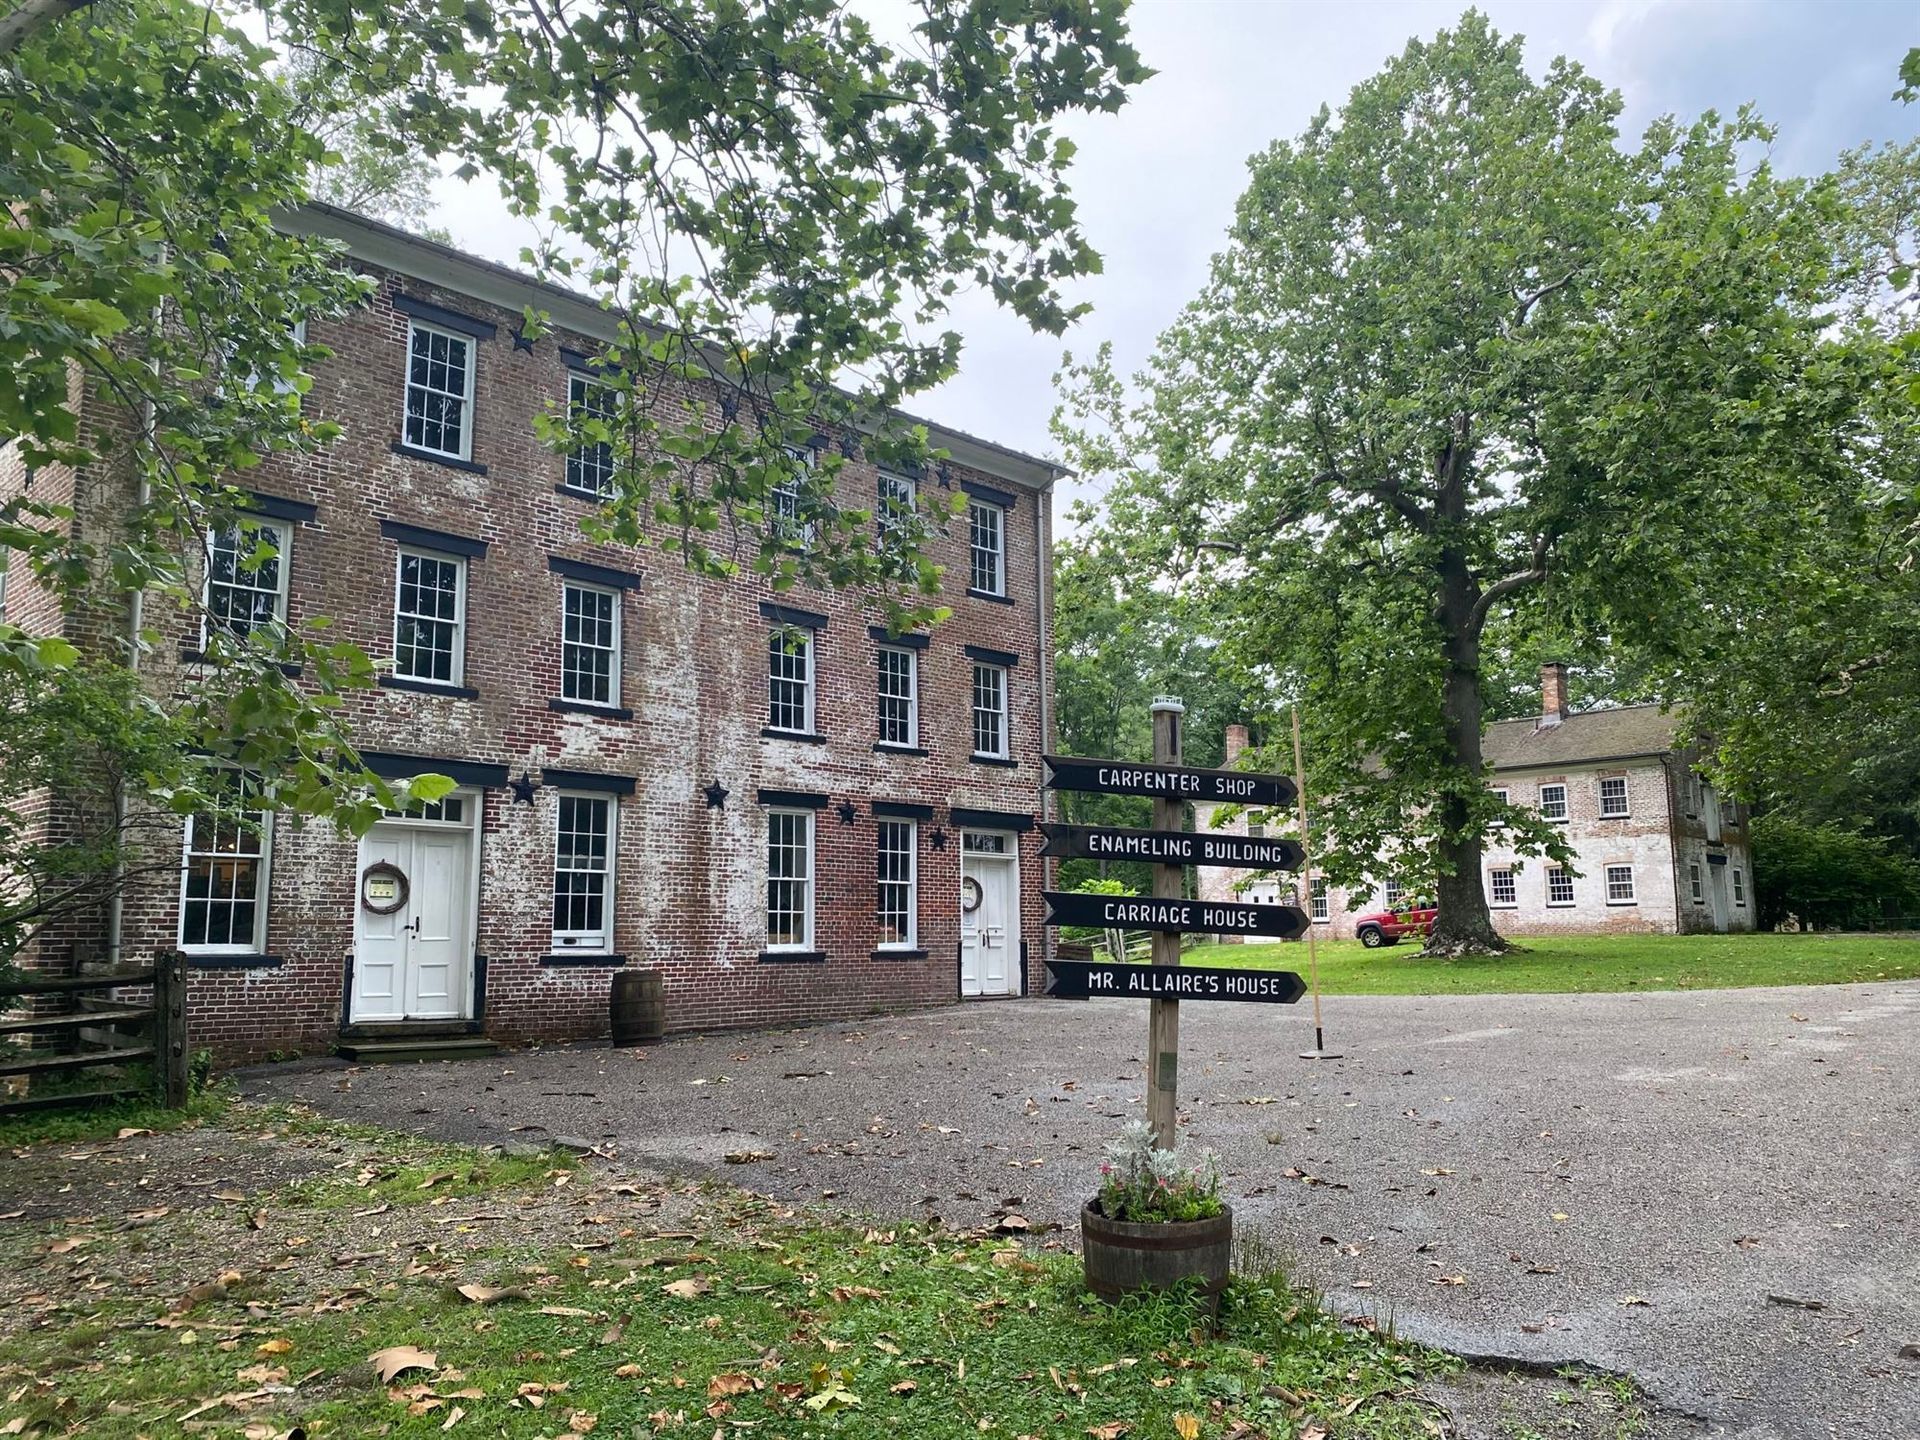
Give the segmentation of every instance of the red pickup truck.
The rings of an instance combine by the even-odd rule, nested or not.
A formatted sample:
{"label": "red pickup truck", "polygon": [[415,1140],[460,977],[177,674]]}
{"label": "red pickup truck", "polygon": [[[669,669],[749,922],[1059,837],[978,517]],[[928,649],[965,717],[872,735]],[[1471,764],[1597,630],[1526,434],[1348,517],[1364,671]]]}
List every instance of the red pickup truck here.
{"label": "red pickup truck", "polygon": [[1367,913],[1355,918],[1355,934],[1366,948],[1375,948],[1393,944],[1404,937],[1424,938],[1431,932],[1437,915],[1437,905],[1418,904],[1410,908]]}

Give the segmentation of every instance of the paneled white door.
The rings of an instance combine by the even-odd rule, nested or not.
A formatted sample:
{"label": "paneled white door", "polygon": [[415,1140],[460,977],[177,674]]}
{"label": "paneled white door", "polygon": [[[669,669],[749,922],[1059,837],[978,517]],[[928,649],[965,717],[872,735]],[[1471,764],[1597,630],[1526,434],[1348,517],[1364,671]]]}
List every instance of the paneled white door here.
{"label": "paneled white door", "polygon": [[1014,853],[976,853],[971,846],[989,838],[1012,849],[1011,843],[999,836],[963,836],[961,927],[962,934],[961,989],[962,996],[1003,996],[1019,992],[1018,952],[1019,942],[1017,869]]}
{"label": "paneled white door", "polygon": [[360,844],[359,877],[373,864],[383,861],[397,868],[407,879],[407,902],[391,914],[376,914],[361,903],[359,882],[356,876],[356,939],[350,1021],[357,1022],[465,1018],[469,1010],[468,956],[471,946],[471,832],[465,829],[435,828],[383,822],[375,825]]}

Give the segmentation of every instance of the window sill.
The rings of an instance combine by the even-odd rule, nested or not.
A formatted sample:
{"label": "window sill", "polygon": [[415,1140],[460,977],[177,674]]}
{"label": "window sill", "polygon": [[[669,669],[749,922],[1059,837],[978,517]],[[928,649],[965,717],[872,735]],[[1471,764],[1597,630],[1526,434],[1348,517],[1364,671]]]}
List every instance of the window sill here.
{"label": "window sill", "polygon": [[1631,908],[1637,906],[1637,900],[1614,900],[1610,899],[1605,902],[1609,908]]}
{"label": "window sill", "polygon": [[969,755],[969,763],[1004,768],[1017,768],[1020,762],[1016,759],[979,754]]}
{"label": "window sill", "polygon": [[1597,818],[1600,820],[1625,820],[1633,818],[1630,813],[1619,813],[1617,814],[1600,814]]}
{"label": "window sill", "polygon": [[542,966],[604,967],[615,968],[627,965],[628,957],[624,954],[613,954],[597,952],[579,952],[559,951],[539,957],[536,963]]}
{"label": "window sill", "polygon": [[384,675],[379,677],[377,682],[380,687],[399,691],[466,699],[478,699],[478,689],[468,686],[417,680],[407,677]]}
{"label": "window sill", "polygon": [[1500,902],[1488,901],[1488,908],[1491,910],[1518,910],[1518,901],[1510,902]]}
{"label": "window sill", "polygon": [[549,710],[561,713],[571,713],[595,716],[611,720],[630,721],[634,718],[632,710],[626,707],[599,705],[591,703],[554,698],[547,702]]}
{"label": "window sill", "polygon": [[872,748],[875,753],[925,757],[930,753],[924,746],[905,745],[888,742],[875,742]]}
{"label": "window sill", "polygon": [[1546,903],[1546,908],[1576,908],[1577,902],[1573,901],[1559,902],[1550,901]]}
{"label": "window sill", "polygon": [[391,446],[392,452],[407,457],[482,476],[489,474],[486,465],[456,456],[443,454],[411,446],[397,439]]}
{"label": "window sill", "polygon": [[998,604],[1011,605],[1015,603],[1010,596],[979,590],[969,587],[965,593],[970,598],[982,600]]}
{"label": "window sill", "polygon": [[760,733],[763,738],[784,740],[810,744],[825,744],[828,738],[820,733],[792,731],[771,727],[763,727]]}
{"label": "window sill", "polygon": [[280,968],[285,964],[284,956],[254,953],[211,952],[197,953],[189,950],[184,952],[187,965],[189,969],[257,969]]}
{"label": "window sill", "polygon": [[[179,651],[179,658],[183,663],[196,664],[217,664],[203,650],[183,645]],[[285,662],[279,662],[277,667],[286,678],[299,678],[304,674],[302,665]]]}
{"label": "window sill", "polygon": [[612,499],[612,495],[585,490],[562,483],[557,483],[553,488],[555,494],[596,504],[603,504]]}
{"label": "window sill", "polygon": [[918,960],[928,958],[930,952],[923,948],[895,947],[877,947],[872,953],[872,958],[880,960]]}
{"label": "window sill", "polygon": [[799,950],[774,949],[764,951],[757,957],[760,964],[820,964],[826,962],[827,956],[824,951],[814,950]]}

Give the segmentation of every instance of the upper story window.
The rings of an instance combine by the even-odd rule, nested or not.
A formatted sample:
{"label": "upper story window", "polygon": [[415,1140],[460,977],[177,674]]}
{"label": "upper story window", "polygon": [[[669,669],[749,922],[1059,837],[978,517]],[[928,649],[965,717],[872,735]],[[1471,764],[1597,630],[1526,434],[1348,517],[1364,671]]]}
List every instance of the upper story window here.
{"label": "upper story window", "polygon": [[394,675],[400,678],[457,686],[463,683],[466,580],[465,559],[403,548],[399,551],[394,632]]}
{"label": "upper story window", "polygon": [[912,949],[917,944],[917,825],[913,820],[884,819],[877,822],[877,855],[879,946],[883,949]]}
{"label": "upper story window", "polygon": [[783,448],[790,465],[788,472],[775,486],[769,498],[769,527],[775,538],[789,545],[805,548],[814,540],[814,525],[806,517],[808,484],[814,462],[813,451],[800,447],[788,446]]}
{"label": "upper story window", "polygon": [[1499,868],[1489,871],[1489,904],[1495,906],[1508,907],[1517,906],[1517,890],[1515,872],[1510,868]]}
{"label": "upper story window", "polygon": [[1323,878],[1317,878],[1312,881],[1310,897],[1310,917],[1313,922],[1320,923],[1328,922],[1330,915],[1330,899],[1328,882]]}
{"label": "upper story window", "polygon": [[916,510],[916,484],[910,477],[883,470],[878,475],[876,519],[879,534],[883,537],[902,526]]}
{"label": "upper story window", "polygon": [[969,502],[970,557],[969,589],[986,595],[1000,596],[1005,594],[1004,556],[1005,544],[1005,510],[996,504],[976,498]]}
{"label": "upper story window", "polygon": [[767,814],[767,929],[769,950],[806,950],[812,947],[814,930],[814,813],[809,810],[773,809]]}
{"label": "upper story window", "polygon": [[883,745],[911,748],[918,746],[917,658],[915,651],[907,648],[882,645],[877,648],[878,742]]}
{"label": "upper story window", "polygon": [[561,663],[562,698],[579,703],[611,707],[618,705],[620,672],[620,600],[617,591],[570,581],[563,582],[563,620]]}
{"label": "upper story window", "polygon": [[1743,908],[1746,904],[1745,885],[1742,871],[1739,867],[1731,867],[1731,884],[1734,904]]}
{"label": "upper story window", "polygon": [[1005,667],[977,662],[973,665],[972,699],[973,752],[977,757],[1006,758],[1009,754],[1009,729],[1007,721],[1007,671]]}
{"label": "upper story window", "polygon": [[1491,787],[1489,791],[1500,804],[1505,805],[1509,803],[1510,792],[1508,787]]}
{"label": "upper story window", "polygon": [[1625,818],[1630,814],[1629,805],[1628,783],[1626,777],[1602,777],[1598,785],[1599,812],[1600,818]]}
{"label": "upper story window", "polygon": [[1607,904],[1635,904],[1636,900],[1633,866],[1629,865],[1609,865],[1604,868]]}
{"label": "upper story window", "polygon": [[564,794],[558,795],[553,903],[552,943],[555,950],[605,954],[612,950],[614,902],[616,801],[611,796]]}
{"label": "upper story window", "polygon": [[409,327],[409,363],[405,399],[403,438],[408,447],[465,461],[471,458],[471,419],[474,383],[474,341],[469,337],[412,320]]}
{"label": "upper story window", "polygon": [[1542,819],[1550,821],[1565,821],[1568,817],[1567,787],[1564,783],[1542,784],[1539,790],[1539,812]]}
{"label": "upper story window", "polygon": [[1549,866],[1546,871],[1547,905],[1552,906],[1569,906],[1575,903],[1574,879],[1571,871],[1562,866]]}
{"label": "upper story window", "polygon": [[[599,498],[611,496],[614,480],[614,465],[611,444],[604,441],[590,441],[568,452],[564,485],[569,490]],[[616,393],[613,386],[576,372],[570,374],[568,401],[571,422],[577,426],[586,421],[613,422],[617,407]]]}
{"label": "upper story window", "polygon": [[810,629],[789,625],[775,625],[770,632],[768,645],[769,683],[768,728],[791,733],[813,734],[815,722],[814,635]]}
{"label": "upper story window", "polygon": [[287,611],[289,528],[272,521],[241,520],[211,531],[208,540],[208,558],[201,637],[203,650],[215,630],[240,641],[257,631],[285,624]]}
{"label": "upper story window", "polygon": [[189,816],[185,829],[178,938],[182,949],[199,953],[261,953],[265,942],[271,813],[255,806],[255,784],[237,771],[220,771],[214,775],[214,803],[207,811]]}

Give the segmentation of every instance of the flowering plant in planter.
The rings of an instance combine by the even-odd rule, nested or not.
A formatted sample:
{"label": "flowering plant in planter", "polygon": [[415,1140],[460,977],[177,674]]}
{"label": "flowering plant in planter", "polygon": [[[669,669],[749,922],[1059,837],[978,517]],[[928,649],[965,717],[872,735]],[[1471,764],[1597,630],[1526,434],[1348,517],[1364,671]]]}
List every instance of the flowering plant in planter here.
{"label": "flowering plant in planter", "polygon": [[1224,1213],[1226,1207],[1220,1196],[1221,1177],[1216,1157],[1210,1151],[1197,1162],[1184,1162],[1177,1152],[1155,1148],[1152,1126],[1138,1120],[1127,1122],[1120,1137],[1107,1145],[1107,1161],[1100,1166],[1101,1182],[1098,1203],[1106,1219],[1131,1223],[1173,1223],[1212,1219]]}

